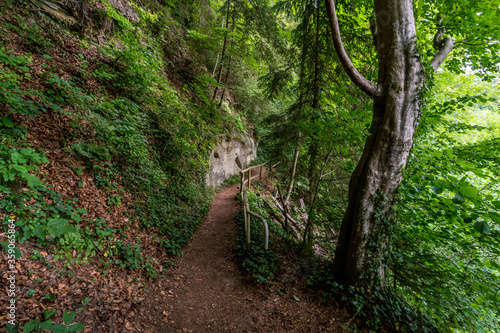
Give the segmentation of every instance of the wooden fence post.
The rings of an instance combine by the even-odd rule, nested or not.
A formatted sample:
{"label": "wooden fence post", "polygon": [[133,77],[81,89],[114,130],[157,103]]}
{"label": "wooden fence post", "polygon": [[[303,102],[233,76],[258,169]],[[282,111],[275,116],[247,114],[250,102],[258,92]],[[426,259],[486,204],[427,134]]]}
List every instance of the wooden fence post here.
{"label": "wooden fence post", "polygon": [[241,181],[240,188],[240,192],[241,194],[243,190],[244,180],[244,174],[242,171],[241,176]]}
{"label": "wooden fence post", "polygon": [[251,238],[251,233],[250,235],[251,227],[251,220],[250,213],[249,215],[247,210],[247,218],[248,222],[247,227],[248,225],[247,230],[247,244],[250,244]]}

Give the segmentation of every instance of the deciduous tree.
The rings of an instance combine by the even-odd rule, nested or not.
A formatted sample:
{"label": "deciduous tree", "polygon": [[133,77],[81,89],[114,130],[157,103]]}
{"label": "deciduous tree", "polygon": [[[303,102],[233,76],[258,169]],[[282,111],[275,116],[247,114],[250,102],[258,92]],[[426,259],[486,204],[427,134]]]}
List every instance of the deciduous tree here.
{"label": "deciduous tree", "polygon": [[[411,149],[421,110],[422,99],[427,75],[438,69],[453,49],[455,41],[448,33],[459,36],[461,46],[471,45],[481,47],[484,67],[495,68],[493,64],[499,57],[490,50],[498,50],[498,29],[494,25],[491,15],[498,16],[498,7],[490,1],[475,1],[473,5],[465,1],[456,2],[446,1],[417,1],[418,10],[429,17],[438,17],[433,21],[436,32],[432,42],[435,49],[432,59],[425,60],[419,52],[419,37],[416,26],[415,5],[413,0],[374,0],[375,23],[372,30],[378,55],[378,78],[376,84],[366,79],[356,68],[344,48],[339,27],[334,0],[325,0],[336,51],[345,70],[353,82],[364,92],[373,98],[373,119],[360,161],[351,176],[348,207],[344,216],[334,261],[334,276],[337,282],[347,285],[366,286],[377,280],[383,281],[385,272],[383,256],[388,240],[387,229],[394,200]],[[474,66],[481,67],[480,61],[463,52],[461,60]],[[458,24],[457,13],[463,13],[462,24]],[[454,58],[455,69],[460,70],[458,58]],[[480,37],[477,32],[487,33]]]}

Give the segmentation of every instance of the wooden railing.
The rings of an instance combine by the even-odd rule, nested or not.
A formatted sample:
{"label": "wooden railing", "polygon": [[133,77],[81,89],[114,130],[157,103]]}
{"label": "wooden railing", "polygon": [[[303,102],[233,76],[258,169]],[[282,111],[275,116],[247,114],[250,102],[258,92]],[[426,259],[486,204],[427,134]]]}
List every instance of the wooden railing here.
{"label": "wooden railing", "polygon": [[[269,162],[265,162],[265,163],[250,167],[245,169],[241,171],[241,183],[240,192],[244,191],[243,190],[244,183],[248,182],[248,188],[251,188],[251,183],[253,178],[259,177],[259,181],[262,181],[263,167]],[[260,167],[259,175],[257,175],[252,177],[252,170]],[[248,177],[246,181],[245,179],[245,173],[248,173]]]}
{"label": "wooden railing", "polygon": [[[254,212],[250,211],[249,207],[249,203],[247,193],[247,183],[249,188],[251,188],[252,179],[259,177],[259,181],[262,181],[263,171],[264,166],[269,162],[265,162],[265,163],[250,167],[245,169],[241,171],[241,186],[240,188],[242,196],[244,216],[245,228],[246,240],[248,244],[250,244],[251,224],[251,216],[258,218],[263,222],[264,228],[265,237],[264,242],[264,247],[266,251],[268,249],[269,237],[269,231],[267,222],[264,217]],[[258,175],[252,177],[252,169],[260,168]],[[277,163],[269,168],[271,175],[273,169],[278,163]],[[245,180],[245,175],[248,171],[248,176]]]}

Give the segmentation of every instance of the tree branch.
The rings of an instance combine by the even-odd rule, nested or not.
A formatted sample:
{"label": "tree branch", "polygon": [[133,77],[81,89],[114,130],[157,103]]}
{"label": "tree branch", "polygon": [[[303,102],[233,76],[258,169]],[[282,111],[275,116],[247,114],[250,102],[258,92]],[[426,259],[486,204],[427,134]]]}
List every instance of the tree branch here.
{"label": "tree branch", "polygon": [[436,33],[433,40],[433,47],[438,50],[437,54],[434,57],[431,62],[431,67],[436,71],[441,65],[447,57],[451,51],[454,46],[455,42],[451,37],[447,37],[443,39],[444,34],[446,29],[440,27]]}
{"label": "tree branch", "polygon": [[462,41],[455,41],[455,44],[462,44],[470,46],[485,46],[489,44],[485,42],[483,43],[473,43]]}
{"label": "tree branch", "polygon": [[335,8],[335,4],[334,0],[325,0],[328,15],[332,32],[332,37],[335,49],[342,65],[344,69],[354,84],[356,84],[360,89],[371,97],[375,94],[376,89],[376,85],[370,81],[360,74],[353,64],[346,51],[343,45],[340,33],[337,16]]}

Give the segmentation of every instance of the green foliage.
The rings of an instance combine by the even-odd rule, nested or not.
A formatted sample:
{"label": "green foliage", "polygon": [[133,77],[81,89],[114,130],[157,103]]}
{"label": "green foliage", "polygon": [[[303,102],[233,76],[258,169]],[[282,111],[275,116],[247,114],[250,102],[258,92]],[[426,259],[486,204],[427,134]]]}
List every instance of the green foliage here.
{"label": "green foliage", "polygon": [[[210,194],[203,181],[206,170],[206,161],[215,134],[223,131],[220,123],[213,126],[217,118],[204,112],[203,105],[192,103],[174,90],[164,75],[164,63],[161,55],[162,43],[143,31],[139,25],[156,24],[157,15],[145,10],[139,12],[145,21],[135,26],[108,5],[106,14],[121,25],[117,37],[122,45],[112,44],[99,48],[110,61],[87,59],[80,53],[75,54],[81,64],[79,72],[63,79],[57,69],[42,62],[43,72],[38,76],[45,89],[37,91],[24,88],[23,84],[31,78],[30,68],[34,57],[39,56],[49,63],[52,58],[45,49],[33,49],[33,56],[20,56],[11,54],[0,44],[0,65],[4,70],[0,76],[0,104],[6,106],[7,113],[0,116],[0,130],[4,139],[0,144],[0,191],[9,194],[0,198],[0,210],[17,215],[18,238],[20,242],[31,240],[40,245],[55,245],[56,259],[63,259],[73,263],[80,263],[97,254],[116,255],[111,261],[128,268],[143,270],[146,275],[152,277],[157,274],[151,259],[143,256],[138,244],[117,245],[114,251],[104,252],[113,245],[110,240],[116,231],[106,226],[103,220],[97,221],[82,219],[76,199],[62,200],[60,195],[38,175],[40,164],[50,163],[45,156],[36,150],[26,146],[27,129],[17,125],[14,119],[20,115],[34,117],[42,112],[61,112],[75,120],[69,124],[76,130],[65,138],[65,151],[70,153],[72,159],[85,161],[97,184],[108,190],[114,190],[118,184],[127,186],[136,195],[134,207],[141,226],[156,228],[164,238],[160,241],[169,253],[180,254],[180,250],[187,242],[208,209]],[[36,24],[26,25],[20,21],[8,28],[27,38],[24,28],[30,36],[41,30]],[[87,87],[85,80],[93,77],[100,83],[99,94]],[[108,206],[121,205],[121,196],[115,195],[108,199]],[[80,176],[82,169],[78,168],[73,171]],[[96,70],[88,71],[91,62]],[[76,258],[70,254],[77,249]]]}
{"label": "green foliage", "polygon": [[[23,333],[36,332],[42,332],[42,330],[47,330],[51,332],[57,333],[74,332],[78,332],[83,331],[85,326],[80,323],[73,323],[75,318],[76,314],[75,312],[63,312],[63,320],[64,324],[53,324],[53,320],[51,319],[43,321],[37,320],[33,320],[24,324],[23,329]],[[55,313],[45,313],[45,319],[46,319]]]}
{"label": "green foliage", "polygon": [[[0,103],[4,104],[9,106],[8,110],[12,113],[20,113],[32,117],[46,110],[46,107],[55,105],[43,97],[42,92],[29,89],[26,91],[20,87],[22,83],[31,79],[30,68],[32,61],[32,56],[25,57],[13,55],[8,52],[3,45],[0,45],[0,66],[5,69],[0,74]],[[7,117],[1,117],[3,127],[14,127],[12,121]],[[37,102],[28,97],[36,96],[41,97]]]}
{"label": "green foliage", "polygon": [[444,72],[437,79],[438,87],[444,83],[455,85],[444,94],[437,94],[433,97],[414,149],[400,192],[397,235],[391,257],[391,276],[398,291],[411,305],[430,315],[440,328],[473,331],[493,331],[499,328],[498,301],[500,258],[498,237],[500,230],[500,211],[497,203],[500,191],[498,162],[495,160],[499,153],[498,137],[499,131],[498,101],[491,96],[498,96],[497,89],[466,76],[456,77]]}
{"label": "green foliage", "polygon": [[[497,205],[500,190],[498,180],[499,131],[498,104],[498,79],[493,73],[498,72],[500,31],[496,25],[500,12],[497,5],[489,1],[478,1],[465,5],[452,1],[433,2],[423,0],[414,2],[420,41],[419,54],[425,64],[436,55],[432,38],[440,28],[456,41],[453,51],[444,66],[455,74],[437,72],[439,87],[423,99],[425,126],[421,126],[396,209],[397,221],[383,221],[397,227],[386,236],[397,236],[394,245],[389,241],[386,250],[390,254],[387,289],[394,288],[385,295],[379,295],[365,305],[366,314],[372,314],[372,323],[378,328],[382,322],[401,323],[390,327],[390,331],[401,330],[403,320],[409,324],[411,318],[390,317],[390,313],[412,313],[416,316],[426,315],[440,329],[447,331],[497,331],[500,320],[498,316],[499,264],[498,223],[500,214]],[[349,176],[352,172],[368,130],[366,106],[358,99],[332,58],[327,50],[330,46],[322,40],[330,33],[321,27],[327,22],[319,8],[309,1],[283,1],[276,4],[279,9],[294,20],[293,51],[284,56],[285,62],[272,66],[263,80],[268,96],[290,100],[287,111],[271,115],[267,121],[266,135],[260,145],[266,156],[282,160],[282,178],[288,178],[294,150],[298,149],[300,154],[294,194],[298,198],[306,198],[313,193],[315,181],[319,182],[317,200],[308,202],[313,213],[309,217],[315,224],[320,244],[333,243],[324,247],[333,257],[335,236],[346,208]],[[356,67],[373,82],[377,81],[372,65],[376,60],[369,31],[372,3],[364,1],[337,2],[342,38]],[[490,84],[479,84],[477,77],[490,80]],[[475,75],[455,75],[472,71]],[[322,83],[315,90],[317,80]]]}
{"label": "green foliage", "polygon": [[119,239],[115,244],[111,245],[107,252],[103,255],[106,257],[111,257],[108,262],[130,270],[140,269],[147,277],[154,278],[156,277],[157,273],[152,263],[151,258],[147,257],[142,254],[143,250],[139,244],[129,244]]}
{"label": "green foliage", "polygon": [[241,176],[240,174],[236,174],[232,176],[223,181],[223,186],[228,186],[238,184],[241,182]]}
{"label": "green foliage", "polygon": [[9,148],[6,142],[0,142],[0,172],[3,176],[0,180],[0,191],[7,193],[11,192],[10,188],[15,186],[15,184],[26,184],[31,188],[41,187],[43,184],[41,180],[28,172],[40,169],[37,164],[48,163],[48,161],[44,155],[37,152],[33,149],[29,148]]}
{"label": "green foliage", "polygon": [[418,24],[418,32],[421,43],[421,54],[428,64],[437,51],[432,46],[433,41],[432,37],[440,27],[447,27],[445,36],[449,36],[455,40],[455,45],[444,66],[450,71],[456,74],[460,74],[472,69],[477,75],[487,79],[493,79],[492,73],[498,72],[499,54],[499,48],[498,41],[500,37],[500,29],[496,23],[500,18],[500,13],[496,2],[484,0],[469,2],[464,6],[460,6],[454,1],[445,1],[435,2],[420,0],[415,2],[416,8],[415,14]]}
{"label": "green foliage", "polygon": [[270,282],[274,277],[279,268],[278,257],[271,244],[270,245],[268,250],[263,249],[264,239],[263,226],[261,221],[257,219],[252,219],[251,240],[250,244],[247,244],[245,235],[243,211],[241,211],[236,215],[237,233],[237,242],[236,249],[238,253],[238,257],[241,259],[243,268],[251,275],[253,281],[260,284],[264,284]]}
{"label": "green foliage", "polygon": [[319,265],[315,265],[308,279],[308,285],[322,292],[324,303],[335,299],[339,299],[348,303],[351,308],[353,313],[362,318],[365,325],[370,329],[379,331],[424,332],[440,332],[433,324],[432,320],[422,312],[416,310],[402,297],[389,288],[373,287],[371,289],[357,288],[352,286],[344,287],[336,283],[333,278],[331,263],[324,262],[320,262]]}

